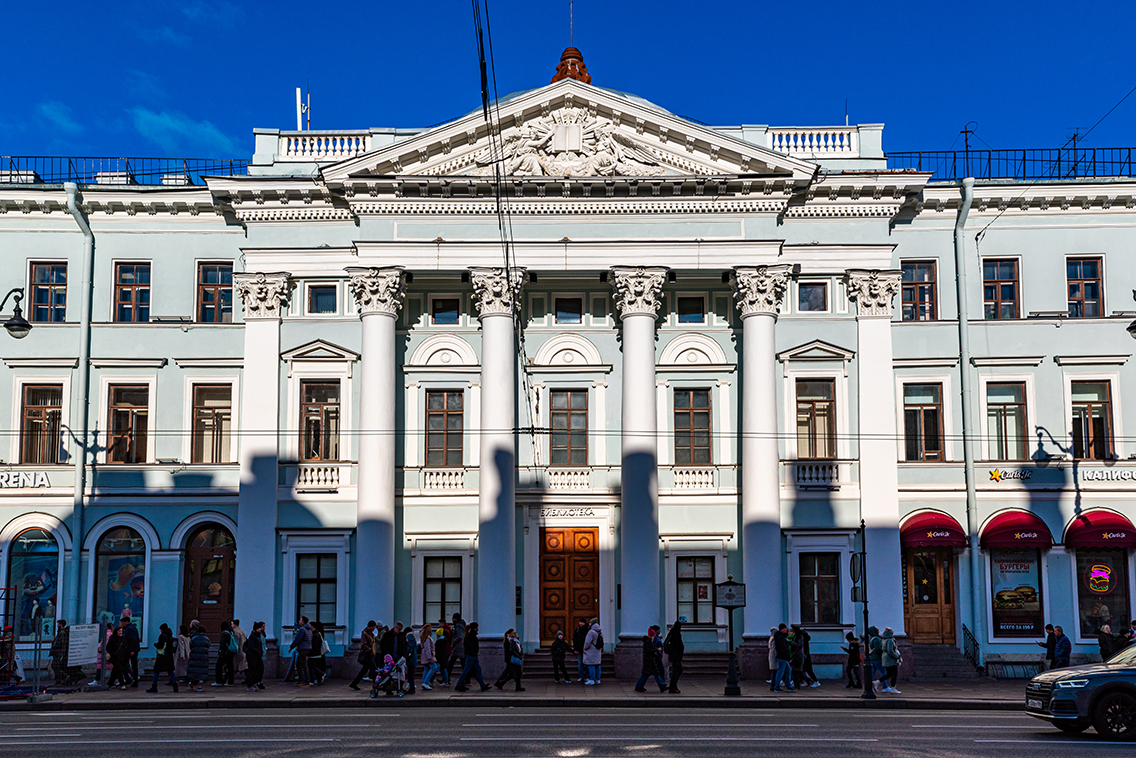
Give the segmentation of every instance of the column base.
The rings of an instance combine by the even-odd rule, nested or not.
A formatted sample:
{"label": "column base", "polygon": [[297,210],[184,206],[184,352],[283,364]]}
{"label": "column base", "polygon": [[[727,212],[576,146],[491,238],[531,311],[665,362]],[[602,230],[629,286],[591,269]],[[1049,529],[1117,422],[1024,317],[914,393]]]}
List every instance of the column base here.
{"label": "column base", "polygon": [[915,662],[914,657],[913,644],[907,636],[896,636],[896,642],[897,648],[900,654],[901,658],[898,674],[898,678],[905,681],[914,676],[915,672]]}
{"label": "column base", "polygon": [[615,678],[623,680],[637,680],[642,670],[643,654],[643,646],[642,638],[621,639],[614,647],[614,662]]}
{"label": "column base", "polygon": [[746,637],[742,644],[736,648],[739,670],[741,679],[747,681],[765,681],[771,677],[771,672],[768,662],[768,656],[770,637]]}
{"label": "column base", "polygon": [[503,638],[479,637],[479,662],[481,666],[483,678],[490,684],[498,678],[505,669]]}

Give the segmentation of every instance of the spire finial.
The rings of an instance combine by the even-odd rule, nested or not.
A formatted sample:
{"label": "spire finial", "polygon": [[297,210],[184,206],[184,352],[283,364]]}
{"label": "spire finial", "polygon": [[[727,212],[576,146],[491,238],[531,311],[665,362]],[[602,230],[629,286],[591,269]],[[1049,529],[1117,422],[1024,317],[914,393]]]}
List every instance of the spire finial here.
{"label": "spire finial", "polygon": [[574,46],[573,38],[574,34],[574,23],[573,12],[574,0],[569,1],[570,30],[570,34],[569,47]]}

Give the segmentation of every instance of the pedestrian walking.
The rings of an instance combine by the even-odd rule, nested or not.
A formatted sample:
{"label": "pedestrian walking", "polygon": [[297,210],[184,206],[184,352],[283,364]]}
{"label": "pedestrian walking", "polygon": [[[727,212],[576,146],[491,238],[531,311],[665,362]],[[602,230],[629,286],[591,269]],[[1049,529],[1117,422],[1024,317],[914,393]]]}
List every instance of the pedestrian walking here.
{"label": "pedestrian walking", "polygon": [[771,691],[775,692],[792,691],[796,689],[791,677],[791,669],[792,647],[788,639],[788,627],[782,623],[775,631],[771,643],[774,651],[776,668],[771,685]]}
{"label": "pedestrian walking", "polygon": [[107,659],[110,663],[112,668],[107,687],[113,688],[117,683],[121,689],[126,689],[129,682],[128,670],[129,666],[129,655],[127,642],[125,636],[125,628],[121,625],[115,629],[107,644]]}
{"label": "pedestrian walking", "polygon": [[583,661],[588,673],[588,677],[584,684],[588,685],[597,685],[601,684],[602,657],[604,646],[602,631],[597,618],[591,620],[590,628],[585,638],[583,649]]}
{"label": "pedestrian walking", "polygon": [[661,692],[665,692],[668,687],[662,675],[661,647],[659,647],[657,639],[660,629],[656,624],[648,629],[647,635],[643,638],[642,651],[641,674],[635,686],[636,692],[646,692],[645,685],[648,679],[653,677]]}
{"label": "pedestrian walking", "polygon": [[353,690],[359,690],[359,683],[365,679],[373,679],[376,672],[375,658],[376,650],[376,640],[375,633],[378,625],[375,620],[370,620],[361,634],[360,649],[357,660],[360,665],[360,669],[355,678],[349,685]]}
{"label": "pedestrian walking", "polygon": [[175,664],[175,675],[179,681],[186,683],[187,671],[190,654],[190,645],[189,626],[183,623],[179,628],[179,633],[176,641]]}
{"label": "pedestrian walking", "polygon": [[505,683],[511,679],[515,681],[516,691],[524,691],[521,682],[523,667],[523,649],[514,629],[510,628],[505,634],[503,641],[505,667],[494,685],[498,690],[502,690]]}
{"label": "pedestrian walking", "polygon": [[168,674],[170,682],[174,692],[179,692],[179,687],[175,673],[174,660],[176,644],[172,631],[167,624],[163,623],[160,626],[160,634],[154,648],[156,655],[153,671],[153,676],[151,685],[147,692],[157,694],[159,677],[164,673]]}
{"label": "pedestrian walking", "polygon": [[244,649],[248,637],[241,627],[239,619],[233,619],[231,626],[231,631],[236,640],[237,646],[237,651],[234,658],[234,670],[237,675],[247,671],[247,661]]}
{"label": "pedestrian walking", "polygon": [[102,683],[109,675],[107,672],[109,668],[109,652],[108,648],[110,639],[113,635],[115,626],[108,622],[104,629],[100,624],[101,637],[99,648],[99,654],[96,663],[96,672],[95,679],[89,684],[94,685]]}
{"label": "pedestrian walking", "polygon": [[862,686],[860,671],[862,660],[859,642],[853,632],[848,632],[845,637],[847,643],[846,647],[842,646],[841,648],[847,655],[845,666],[845,670],[847,678],[847,683],[846,688],[858,688]]}
{"label": "pedestrian walking", "polygon": [[870,625],[867,630],[867,642],[868,660],[871,666],[871,678],[874,689],[879,690],[884,683],[886,674],[882,660],[883,644],[878,628]]}
{"label": "pedestrian walking", "polygon": [[811,636],[804,627],[800,625],[795,626],[801,646],[803,681],[811,688],[816,688],[821,686],[820,682],[813,669],[810,644]]}
{"label": "pedestrian walking", "polygon": [[438,671],[441,678],[440,686],[448,687],[450,683],[449,665],[452,647],[452,627],[443,619],[439,619],[439,626],[435,633],[435,652],[438,662]]}
{"label": "pedestrian walking", "polygon": [[264,667],[264,661],[267,652],[266,635],[266,623],[262,622],[254,622],[252,634],[246,641],[243,647],[247,665],[245,683],[247,692],[266,689],[263,683]]}
{"label": "pedestrian walking", "polygon": [[322,685],[328,675],[326,661],[326,657],[330,650],[330,646],[327,641],[322,622],[315,620],[312,624],[312,648],[309,657],[309,681],[314,685]]}
{"label": "pedestrian walking", "polygon": [[130,686],[136,689],[139,685],[138,657],[141,647],[141,642],[138,628],[132,622],[130,616],[124,616],[120,619],[120,623],[124,628],[124,637],[126,641],[131,680]]}
{"label": "pedestrian walking", "polygon": [[447,668],[447,673],[452,673],[453,668],[456,663],[460,664],[460,671],[464,672],[465,666],[465,636],[467,628],[467,624],[458,613],[454,613],[451,618],[451,627],[452,633],[450,642],[451,656]]}
{"label": "pedestrian walking", "polygon": [[380,657],[385,658],[386,655],[390,655],[396,662],[401,657],[400,650],[400,638],[403,626],[401,622],[396,622],[393,627],[386,630],[380,640]]}
{"label": "pedestrian walking", "polygon": [[211,644],[202,626],[195,624],[190,628],[190,647],[187,671],[188,682],[190,687],[195,687],[198,692],[202,691],[202,686],[208,675],[210,648]]}
{"label": "pedestrian walking", "polygon": [[881,659],[886,675],[882,691],[891,694],[902,694],[896,687],[898,670],[901,658],[894,636],[893,630],[889,627],[885,627],[882,637],[883,645]]}
{"label": "pedestrian walking", "polygon": [[556,631],[556,637],[551,646],[551,658],[553,663],[554,673],[554,680],[556,684],[560,683],[561,674],[563,674],[565,683],[570,684],[573,682],[569,677],[565,664],[567,655],[570,649],[562,630]]}
{"label": "pedestrian walking", "polygon": [[1071,641],[1064,635],[1063,628],[1059,626],[1054,626],[1055,640],[1055,653],[1054,668],[1063,668],[1070,666],[1071,646]]}
{"label": "pedestrian walking", "polygon": [[234,661],[237,647],[235,638],[231,631],[231,622],[226,620],[221,623],[217,658],[214,669],[215,679],[212,686],[216,687],[225,686],[233,686],[235,673],[234,666]]}
{"label": "pedestrian walking", "polygon": [[432,690],[432,681],[439,668],[437,660],[437,645],[432,624],[426,622],[420,630],[419,639],[420,659],[423,666],[422,685],[423,690],[428,691]]}
{"label": "pedestrian walking", "polygon": [[803,667],[803,648],[797,625],[793,625],[787,637],[792,650],[790,662],[792,679],[795,687],[799,688],[807,685],[804,680]]}
{"label": "pedestrian walking", "polygon": [[579,619],[577,626],[573,633],[573,649],[577,657],[578,669],[578,683],[585,684],[588,678],[588,671],[583,661],[584,647],[586,638],[589,631],[587,623],[584,619]]}
{"label": "pedestrian walking", "polygon": [[312,649],[312,627],[307,616],[301,616],[294,636],[289,648],[294,651],[296,655],[293,670],[296,686],[307,686],[309,682],[309,672],[308,659]]}
{"label": "pedestrian walking", "polygon": [[774,687],[775,678],[777,669],[777,664],[776,647],[774,643],[774,637],[777,632],[777,627],[770,627],[770,634],[767,646],[767,656],[770,675],[767,683]]}
{"label": "pedestrian walking", "polygon": [[678,683],[683,671],[682,663],[685,649],[681,631],[683,621],[677,620],[672,627],[663,644],[663,652],[667,654],[670,664],[670,677],[668,693],[679,693]]}
{"label": "pedestrian walking", "polygon": [[81,670],[76,674],[75,668],[68,665],[69,645],[69,629],[66,620],[60,619],[56,621],[56,630],[50,648],[51,666],[54,676],[54,680],[57,685],[68,685],[79,681],[83,676]]}
{"label": "pedestrian walking", "polygon": [[478,626],[477,622],[471,622],[464,628],[463,641],[464,662],[462,672],[455,686],[455,691],[463,692],[468,690],[467,684],[471,678],[476,679],[483,692],[491,688],[485,683],[479,661],[479,653]]}
{"label": "pedestrian walking", "polygon": [[1046,638],[1045,642],[1036,642],[1037,645],[1045,649],[1045,660],[1048,668],[1051,669],[1055,668],[1055,657],[1056,637],[1054,631],[1054,627],[1051,623],[1045,625]]}
{"label": "pedestrian walking", "polygon": [[403,655],[405,660],[407,675],[408,694],[416,694],[415,682],[416,678],[416,671],[418,664],[418,642],[416,634],[412,628],[407,628],[405,636],[403,640]]}

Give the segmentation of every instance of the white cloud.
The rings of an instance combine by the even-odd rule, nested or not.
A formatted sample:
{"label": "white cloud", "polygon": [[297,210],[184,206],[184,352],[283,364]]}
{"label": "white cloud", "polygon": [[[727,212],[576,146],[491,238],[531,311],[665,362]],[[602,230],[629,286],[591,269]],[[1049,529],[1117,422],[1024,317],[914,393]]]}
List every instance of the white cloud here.
{"label": "white cloud", "polygon": [[39,104],[36,109],[39,116],[48,121],[51,126],[59,132],[70,135],[75,135],[83,131],[83,126],[72,118],[71,109],[64,103],[57,101],[46,101]]}
{"label": "white cloud", "polygon": [[176,153],[190,157],[240,157],[244,152],[236,141],[224,133],[209,121],[196,121],[184,115],[165,111],[155,112],[143,107],[136,107],[128,110],[133,120],[135,129],[146,139],[158,146],[168,153]]}
{"label": "white cloud", "polygon": [[223,0],[189,0],[182,5],[181,10],[184,15],[192,21],[230,26],[236,22],[239,17],[243,15],[243,9],[237,5]]}

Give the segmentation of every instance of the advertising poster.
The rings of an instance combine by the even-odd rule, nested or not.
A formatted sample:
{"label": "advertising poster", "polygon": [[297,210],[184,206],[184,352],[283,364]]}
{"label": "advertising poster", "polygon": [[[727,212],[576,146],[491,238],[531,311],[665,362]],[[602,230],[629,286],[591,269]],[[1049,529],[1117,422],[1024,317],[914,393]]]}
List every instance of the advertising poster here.
{"label": "advertising poster", "polygon": [[1125,628],[1131,617],[1129,610],[1129,593],[1127,577],[1127,551],[1123,549],[1078,549],[1076,555],[1078,578],[1078,610],[1081,636],[1086,638],[1095,637],[1103,626],[1109,625],[1114,634]]}
{"label": "advertising poster", "polygon": [[58,555],[54,553],[40,555],[30,554],[12,556],[11,575],[17,587],[19,627],[18,635],[21,640],[34,639],[35,629],[34,617],[54,618],[57,599],[57,587],[56,576],[58,568]]}
{"label": "advertising poster", "polygon": [[1000,637],[1044,637],[1040,575],[1040,552],[1035,548],[991,549],[991,562],[993,626],[994,635]]}
{"label": "advertising poster", "polygon": [[69,666],[80,666],[94,664],[98,661],[99,624],[73,624],[68,627],[69,636],[68,641],[68,656],[67,660]]}
{"label": "advertising poster", "polygon": [[106,568],[99,573],[103,583],[100,589],[100,598],[97,620],[102,623],[114,623],[124,615],[129,615],[133,623],[141,629],[145,590],[144,556],[134,554],[122,556],[107,556],[99,558]]}

